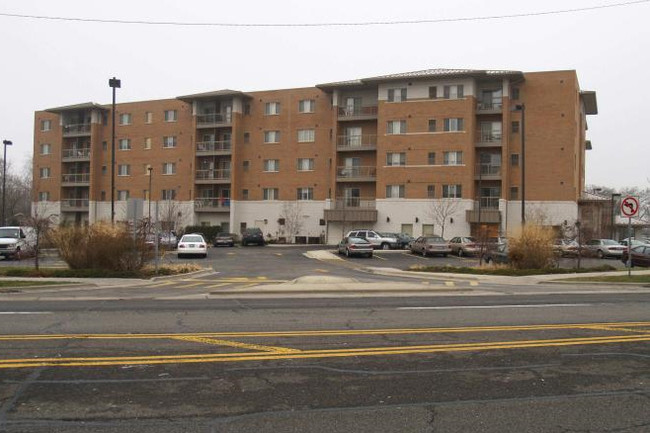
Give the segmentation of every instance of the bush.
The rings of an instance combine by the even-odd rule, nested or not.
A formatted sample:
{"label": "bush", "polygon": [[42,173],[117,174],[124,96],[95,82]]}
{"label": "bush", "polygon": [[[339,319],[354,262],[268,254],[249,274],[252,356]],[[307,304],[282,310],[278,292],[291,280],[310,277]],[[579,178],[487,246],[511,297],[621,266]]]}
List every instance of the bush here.
{"label": "bush", "polygon": [[552,229],[531,224],[528,224],[522,228],[520,232],[509,240],[509,258],[512,267],[516,269],[544,269],[554,267],[555,263],[555,257],[553,249],[553,243],[555,236]]}
{"label": "bush", "polygon": [[221,226],[187,226],[184,230],[184,234],[193,233],[199,233],[203,235],[207,243],[213,242],[215,237],[221,232]]}
{"label": "bush", "polygon": [[129,273],[140,270],[151,257],[152,253],[145,243],[144,231],[138,231],[134,241],[133,234],[124,225],[112,225],[105,223],[98,223],[90,226],[80,227],[75,226],[67,227],[60,227],[53,232],[52,239],[58,248],[61,257],[71,269],[83,269],[106,270]]}
{"label": "bush", "polygon": [[566,274],[616,271],[618,269],[610,265],[601,265],[596,267],[586,268],[558,268],[536,269],[514,269],[505,265],[472,268],[468,267],[440,266],[421,266],[419,265],[408,268],[409,271],[441,273],[452,273],[463,274],[486,275],[511,276],[523,276],[553,274]]}

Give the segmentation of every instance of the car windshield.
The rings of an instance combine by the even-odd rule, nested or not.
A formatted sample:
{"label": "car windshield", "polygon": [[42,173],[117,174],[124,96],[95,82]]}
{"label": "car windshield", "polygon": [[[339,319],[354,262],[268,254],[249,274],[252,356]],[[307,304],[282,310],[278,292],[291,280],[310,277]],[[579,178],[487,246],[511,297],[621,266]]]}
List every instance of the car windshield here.
{"label": "car windshield", "polygon": [[369,242],[367,240],[359,238],[354,237],[350,237],[349,239],[348,237],[348,242],[354,244],[368,244]]}
{"label": "car windshield", "polygon": [[182,238],[182,242],[186,243],[189,242],[203,242],[203,238],[201,236],[195,235],[188,235],[190,236],[185,236]]}
{"label": "car windshield", "polygon": [[602,241],[603,245],[620,245],[620,244],[613,240],[612,240],[607,239]]}
{"label": "car windshield", "polygon": [[14,228],[2,228],[4,229],[0,229],[0,238],[19,238],[19,230]]}
{"label": "car windshield", "polygon": [[426,240],[429,243],[445,243],[446,241],[441,237],[427,237]]}
{"label": "car windshield", "polygon": [[472,237],[465,237],[464,239],[463,237],[463,242],[468,243],[472,243],[476,242],[476,239]]}

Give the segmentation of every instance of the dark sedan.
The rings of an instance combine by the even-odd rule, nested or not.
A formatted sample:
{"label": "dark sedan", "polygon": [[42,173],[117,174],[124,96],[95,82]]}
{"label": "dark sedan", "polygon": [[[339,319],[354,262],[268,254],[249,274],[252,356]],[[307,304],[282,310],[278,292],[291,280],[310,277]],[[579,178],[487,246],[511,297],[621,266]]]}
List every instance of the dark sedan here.
{"label": "dark sedan", "polygon": [[[631,248],[630,253],[632,266],[650,267],[650,246],[642,245]],[[621,261],[626,264],[628,260],[628,254],[627,250],[624,250],[622,256]]]}
{"label": "dark sedan", "polygon": [[484,256],[485,263],[503,264],[507,264],[510,262],[508,244],[500,244],[496,249],[488,251]]}

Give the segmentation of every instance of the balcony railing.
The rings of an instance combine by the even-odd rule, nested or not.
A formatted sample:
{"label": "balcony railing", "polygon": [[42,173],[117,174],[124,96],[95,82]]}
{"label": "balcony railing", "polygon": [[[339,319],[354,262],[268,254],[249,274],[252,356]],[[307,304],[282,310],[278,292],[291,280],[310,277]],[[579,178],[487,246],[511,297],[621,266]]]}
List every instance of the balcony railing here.
{"label": "balcony railing", "polygon": [[196,143],[197,149],[197,153],[202,154],[218,152],[231,152],[231,140],[225,140],[223,141],[205,141]]}
{"label": "balcony railing", "polygon": [[376,202],[375,198],[371,197],[350,197],[346,198],[338,198],[333,201],[333,209],[376,209]]}
{"label": "balcony railing", "polygon": [[485,145],[496,146],[496,145],[500,146],[502,141],[502,132],[491,132],[493,131],[488,132],[479,130],[477,133],[477,143]]}
{"label": "balcony railing", "polygon": [[332,202],[332,209],[325,209],[325,216],[328,221],[355,222],[377,222],[377,217],[376,202],[374,197],[350,197],[346,198],[338,198]]}
{"label": "balcony railing", "polygon": [[224,180],[229,181],[231,177],[231,169],[214,169],[200,170],[196,170],[196,180],[203,180],[207,181],[214,180]]}
{"label": "balcony railing", "polygon": [[232,121],[232,113],[223,112],[225,113],[215,113],[201,114],[197,115],[197,125],[202,126],[206,125],[221,124],[230,124]]}
{"label": "balcony railing", "polygon": [[477,112],[499,112],[503,109],[502,98],[495,98],[490,101],[479,101],[477,104]]}
{"label": "balcony railing", "polygon": [[370,118],[376,118],[378,106],[361,106],[349,107],[338,107],[338,115],[339,119],[347,119]]}
{"label": "balcony railing", "polygon": [[[499,207],[499,203],[500,197],[490,196],[484,196],[479,198],[480,200],[480,204],[482,209],[498,209]],[[475,201],[474,206],[475,209],[478,209],[478,201]]]}
{"label": "balcony railing", "polygon": [[70,136],[89,135],[91,131],[91,123],[82,123],[80,124],[69,124],[63,126],[63,136]]}
{"label": "balcony railing", "polygon": [[345,135],[337,137],[337,150],[342,151],[371,150],[376,150],[377,138],[376,134],[364,134],[362,135],[353,135],[347,136]]}
{"label": "balcony railing", "polygon": [[61,208],[65,210],[77,209],[84,210],[89,209],[89,199],[61,199]]}
{"label": "balcony railing", "polygon": [[497,177],[501,175],[501,164],[492,164],[480,163],[476,165],[475,176],[478,177],[480,176],[485,178],[492,177]]}
{"label": "balcony railing", "polygon": [[201,197],[199,198],[195,198],[194,205],[195,211],[200,212],[220,212],[218,211],[227,212],[230,210],[230,199],[221,197]]}
{"label": "balcony railing", "polygon": [[90,173],[84,173],[80,174],[62,174],[62,183],[65,184],[70,184],[89,183],[90,181]]}
{"label": "balcony railing", "polygon": [[337,180],[356,180],[360,181],[367,180],[374,181],[376,178],[376,166],[365,166],[347,167],[343,166],[341,167],[337,167]]}
{"label": "balcony railing", "polygon": [[63,160],[85,160],[90,158],[90,154],[91,150],[90,148],[79,148],[75,149],[63,149],[63,153],[62,156]]}

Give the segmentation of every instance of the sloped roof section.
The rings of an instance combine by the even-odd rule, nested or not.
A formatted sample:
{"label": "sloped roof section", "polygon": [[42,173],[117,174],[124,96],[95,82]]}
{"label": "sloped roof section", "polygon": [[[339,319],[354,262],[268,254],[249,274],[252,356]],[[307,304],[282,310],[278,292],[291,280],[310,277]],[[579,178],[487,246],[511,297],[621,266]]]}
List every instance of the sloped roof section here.
{"label": "sloped roof section", "polygon": [[176,98],[183,101],[188,102],[195,100],[216,99],[214,98],[226,97],[241,96],[246,98],[250,98],[250,96],[240,91],[227,89],[220,90],[202,93],[188,95],[184,96],[180,96]]}
{"label": "sloped roof section", "polygon": [[597,105],[596,92],[594,91],[581,91],[580,94],[582,100],[584,104],[585,110],[586,115],[594,115],[598,114],[598,109]]}
{"label": "sloped roof section", "polygon": [[105,106],[92,102],[83,103],[72,105],[53,108],[47,109],[43,111],[59,114],[63,112],[69,111],[86,110],[91,109],[95,109],[108,110]]}

